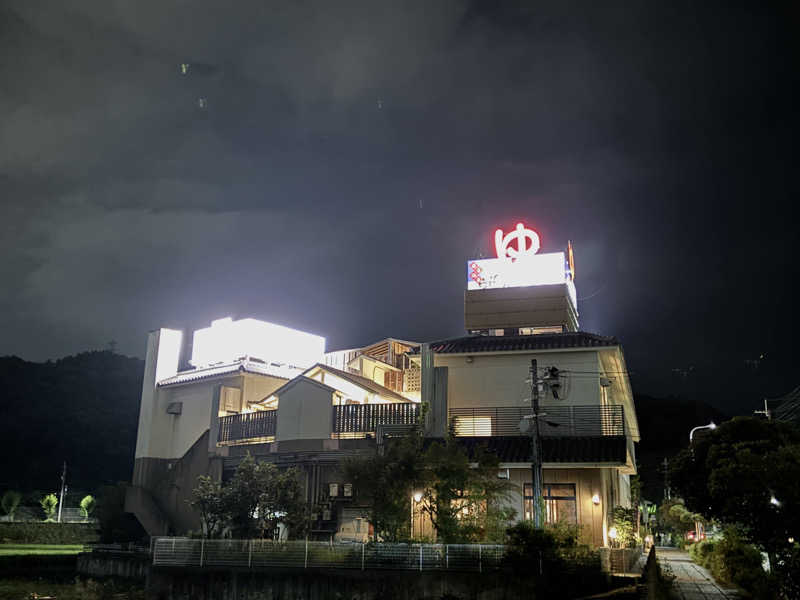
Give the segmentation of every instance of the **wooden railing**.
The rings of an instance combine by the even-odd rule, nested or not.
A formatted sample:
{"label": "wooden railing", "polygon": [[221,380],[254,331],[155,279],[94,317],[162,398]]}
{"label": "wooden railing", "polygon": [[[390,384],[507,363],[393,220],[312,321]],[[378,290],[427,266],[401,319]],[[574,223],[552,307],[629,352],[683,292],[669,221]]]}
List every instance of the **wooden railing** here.
{"label": "wooden railing", "polygon": [[276,429],[277,410],[262,411],[226,416],[219,419],[220,423],[218,443],[233,443],[248,440],[274,437]]}
{"label": "wooden railing", "polygon": [[[540,432],[543,437],[590,437],[625,436],[624,406],[580,405],[582,406],[541,406]],[[528,435],[519,427],[523,421],[532,426],[531,407],[471,407],[469,408],[450,408],[449,413],[451,429],[456,436],[507,436]]]}
{"label": "wooden railing", "polygon": [[407,403],[381,404],[348,405],[333,406],[333,431],[334,437],[362,437],[368,433],[374,434],[379,425],[415,425],[419,415],[419,403]]}

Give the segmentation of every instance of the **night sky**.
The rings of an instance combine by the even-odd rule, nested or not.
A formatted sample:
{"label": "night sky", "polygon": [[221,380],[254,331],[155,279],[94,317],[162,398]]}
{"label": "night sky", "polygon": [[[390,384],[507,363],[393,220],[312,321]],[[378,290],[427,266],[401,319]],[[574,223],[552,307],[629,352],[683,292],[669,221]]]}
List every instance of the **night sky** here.
{"label": "night sky", "polygon": [[562,250],[570,238],[575,248],[581,329],[616,336],[623,342],[635,392],[654,395],[683,394],[737,413],[757,408],[762,396],[780,394],[800,383],[793,357],[797,335],[794,257],[798,70],[792,36],[798,29],[798,11],[766,3],[700,2],[422,2],[115,1],[49,2],[0,1],[0,275],[0,352],[40,361],[115,343],[119,352],[143,357],[147,331],[161,326],[198,328],[221,316],[256,317],[324,335],[330,349],[362,345],[386,336],[422,341],[462,334],[466,259],[490,255],[493,231],[523,220],[540,233],[544,252]]}

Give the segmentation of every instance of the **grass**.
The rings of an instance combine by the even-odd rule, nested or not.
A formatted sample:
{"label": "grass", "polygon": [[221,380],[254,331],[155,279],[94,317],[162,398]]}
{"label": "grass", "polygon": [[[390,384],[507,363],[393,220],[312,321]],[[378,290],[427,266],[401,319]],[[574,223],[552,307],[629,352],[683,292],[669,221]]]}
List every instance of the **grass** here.
{"label": "grass", "polygon": [[38,544],[0,544],[0,556],[48,555],[64,555],[77,554],[83,550],[83,545]]}
{"label": "grass", "polygon": [[44,580],[22,579],[0,579],[0,599],[18,600],[27,600],[31,598],[50,598],[60,600],[98,600],[110,597],[118,598],[122,600],[145,600],[144,589],[138,584],[107,582],[97,582],[93,580],[69,582],[53,582]]}

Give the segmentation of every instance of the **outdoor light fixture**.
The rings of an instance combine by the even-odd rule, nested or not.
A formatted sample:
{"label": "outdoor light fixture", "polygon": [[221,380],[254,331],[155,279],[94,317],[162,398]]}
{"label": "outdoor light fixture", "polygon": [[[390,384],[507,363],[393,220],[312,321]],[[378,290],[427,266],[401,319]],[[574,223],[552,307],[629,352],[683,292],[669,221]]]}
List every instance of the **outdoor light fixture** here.
{"label": "outdoor light fixture", "polygon": [[787,543],[793,544],[795,542],[795,538],[793,537],[789,537],[787,541],[789,542]]}
{"label": "outdoor light fixture", "polygon": [[717,427],[715,423],[712,421],[707,425],[694,427],[690,432],[689,436],[690,444],[692,443],[693,436],[694,432],[700,430],[705,429],[709,429],[713,430]]}
{"label": "outdoor light fixture", "polygon": [[421,491],[417,491],[413,493],[413,498],[416,503],[419,503],[421,500],[423,495]]}
{"label": "outdoor light fixture", "polygon": [[775,505],[773,506],[780,507],[781,505],[781,503],[773,494],[770,499],[770,504]]}
{"label": "outdoor light fixture", "polygon": [[592,503],[595,505],[599,505],[600,503],[600,499],[599,494],[595,493],[592,497]]}
{"label": "outdoor light fixture", "polygon": [[616,527],[611,527],[608,531],[608,537],[612,540],[616,540],[617,536],[617,531]]}

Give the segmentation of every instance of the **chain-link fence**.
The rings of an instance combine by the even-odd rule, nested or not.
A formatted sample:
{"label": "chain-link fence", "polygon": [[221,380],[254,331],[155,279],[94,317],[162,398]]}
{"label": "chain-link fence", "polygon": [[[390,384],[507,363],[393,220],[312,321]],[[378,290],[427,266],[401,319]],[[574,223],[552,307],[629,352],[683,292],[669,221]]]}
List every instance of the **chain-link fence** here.
{"label": "chain-link fence", "polygon": [[320,568],[419,570],[487,571],[500,568],[505,546],[484,544],[438,544],[340,543],[302,541],[275,542],[267,540],[209,540],[170,537],[153,539],[153,565],[158,566],[207,567],[236,567],[259,568],[269,567]]}

